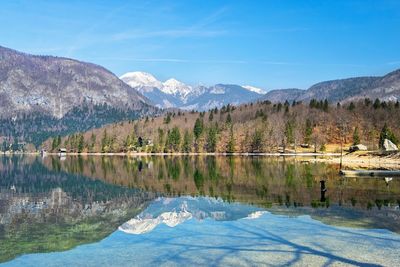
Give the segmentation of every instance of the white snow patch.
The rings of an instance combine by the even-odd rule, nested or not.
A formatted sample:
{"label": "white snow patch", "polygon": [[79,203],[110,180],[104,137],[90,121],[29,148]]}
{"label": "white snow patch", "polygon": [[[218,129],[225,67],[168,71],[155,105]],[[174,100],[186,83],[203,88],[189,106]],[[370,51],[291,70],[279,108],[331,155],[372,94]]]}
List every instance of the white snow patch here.
{"label": "white snow patch", "polygon": [[248,215],[245,219],[256,219],[260,217],[264,214],[268,212],[264,211],[257,211],[255,212],[254,212]]}
{"label": "white snow patch", "polygon": [[225,94],[225,89],[222,87],[217,86],[213,86],[210,90],[209,93],[212,94]]}
{"label": "white snow patch", "polygon": [[174,227],[192,218],[192,214],[184,210],[180,212],[165,212],[161,214],[156,218],[149,218],[145,219],[139,218],[134,218],[125,223],[119,227],[119,230],[131,234],[143,234],[151,231],[158,225],[163,223],[170,227]]}
{"label": "white snow patch", "polygon": [[171,78],[164,82],[161,89],[164,93],[177,96],[181,98],[182,100],[185,99],[186,96],[191,93],[192,89],[191,86],[189,86],[173,78]]}
{"label": "white snow patch", "polygon": [[264,89],[248,85],[246,85],[242,86],[242,87],[250,91],[254,92],[258,94],[265,94],[267,93]]}
{"label": "white snow patch", "polygon": [[166,108],[170,108],[175,107],[175,105],[166,99],[163,99],[163,107]]}
{"label": "white snow patch", "polygon": [[129,85],[134,88],[139,87],[153,87],[160,88],[162,87],[162,83],[155,78],[152,74],[144,72],[137,71],[135,72],[129,72],[121,76],[120,79],[122,80]]}

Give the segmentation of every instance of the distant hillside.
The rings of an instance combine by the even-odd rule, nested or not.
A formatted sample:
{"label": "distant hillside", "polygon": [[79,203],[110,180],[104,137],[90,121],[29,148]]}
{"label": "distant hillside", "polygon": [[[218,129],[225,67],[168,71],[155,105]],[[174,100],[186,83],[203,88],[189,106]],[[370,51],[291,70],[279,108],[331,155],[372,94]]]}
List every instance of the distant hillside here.
{"label": "distant hillside", "polygon": [[298,89],[275,89],[277,90],[272,90],[267,93],[262,99],[268,100],[274,103],[288,101],[292,102],[293,101],[299,98],[304,92],[304,90]]}
{"label": "distant hillside", "polygon": [[[157,111],[150,104],[148,99],[123,82],[111,72],[100,66],[71,59],[48,56],[36,56],[23,53],[0,46],[0,142],[4,139],[8,142],[15,142],[15,140],[33,142],[37,144],[53,134],[65,134],[80,130],[86,130],[92,127],[98,127],[111,122],[135,118],[145,114],[152,114]],[[85,110],[92,111],[84,114]],[[97,107],[104,107],[101,111]]]}
{"label": "distant hillside", "polygon": [[313,99],[321,100],[326,98],[330,103],[342,102],[346,102],[358,100],[366,98],[374,99],[378,98],[382,100],[390,101],[396,101],[400,99],[400,69],[381,77],[360,77],[327,81],[315,84],[306,90],[289,89],[285,90],[273,90],[267,93],[262,99],[269,100],[273,102],[296,101],[302,101],[307,102]]}
{"label": "distant hillside", "polygon": [[262,89],[251,86],[243,86],[227,84],[219,84],[212,86],[189,86],[173,78],[169,79],[164,82],[159,81],[151,74],[143,72],[131,72],[123,75],[120,78],[133,88],[147,97],[157,106],[161,108],[179,108],[187,110],[195,110],[202,111],[217,107],[218,108],[228,104],[240,104],[250,102],[256,100],[266,92]]}
{"label": "distant hillside", "polygon": [[140,109],[149,103],[147,99],[120,80],[114,74],[100,66],[71,59],[48,56],[36,56],[30,55],[6,48],[0,46],[0,111],[3,117],[7,115],[13,115],[22,112],[42,111],[60,118],[75,106],[81,105],[84,101],[95,104],[106,104],[116,107],[125,107],[131,109]]}

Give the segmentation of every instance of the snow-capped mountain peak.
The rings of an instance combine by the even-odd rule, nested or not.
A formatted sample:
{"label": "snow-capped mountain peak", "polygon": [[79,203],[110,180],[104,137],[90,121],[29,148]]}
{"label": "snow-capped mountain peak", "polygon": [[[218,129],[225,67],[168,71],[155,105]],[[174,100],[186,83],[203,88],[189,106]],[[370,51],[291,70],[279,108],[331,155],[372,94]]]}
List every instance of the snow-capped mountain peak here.
{"label": "snow-capped mountain peak", "polygon": [[173,78],[171,78],[164,82],[161,89],[163,92],[167,94],[178,95],[184,98],[191,92],[191,86],[189,86]]}
{"label": "snow-capped mountain peak", "polygon": [[144,72],[137,71],[126,73],[119,78],[145,96],[155,105],[162,108],[169,108],[176,107],[189,110],[207,110],[216,107],[220,108],[224,105],[231,104],[236,105],[253,101],[257,99],[267,92],[262,89],[251,86],[241,86],[233,84],[218,84],[211,86],[205,86],[200,84],[196,86],[190,86],[174,78],[171,78],[163,82],[158,80],[151,74]]}
{"label": "snow-capped mountain peak", "polygon": [[156,79],[153,75],[149,73],[136,71],[137,72],[129,72],[121,76],[122,77],[119,78],[132,87],[154,87],[158,88],[162,87],[162,83]]}
{"label": "snow-capped mountain peak", "polygon": [[242,86],[242,87],[250,91],[260,94],[266,94],[267,92],[263,89],[248,85],[246,85]]}

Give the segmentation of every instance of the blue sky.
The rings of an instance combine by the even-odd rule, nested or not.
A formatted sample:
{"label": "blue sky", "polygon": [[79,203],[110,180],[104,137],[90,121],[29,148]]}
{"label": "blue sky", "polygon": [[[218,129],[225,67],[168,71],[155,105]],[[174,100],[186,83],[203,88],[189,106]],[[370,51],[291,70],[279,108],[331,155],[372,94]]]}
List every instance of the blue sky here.
{"label": "blue sky", "polygon": [[232,83],[257,86],[268,89],[297,87],[305,88],[319,81],[363,75],[381,75],[400,67],[400,1],[369,0],[295,1],[244,1],[145,1],[37,1],[0,1],[0,45],[35,54],[65,56],[102,65],[118,75],[137,70],[150,72],[162,80],[173,77],[190,84]]}

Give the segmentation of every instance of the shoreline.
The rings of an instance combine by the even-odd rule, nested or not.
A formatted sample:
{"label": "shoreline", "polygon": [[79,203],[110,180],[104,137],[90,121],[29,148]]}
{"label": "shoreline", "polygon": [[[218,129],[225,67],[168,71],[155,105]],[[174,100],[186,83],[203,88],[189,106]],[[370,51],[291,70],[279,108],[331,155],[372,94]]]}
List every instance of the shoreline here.
{"label": "shoreline", "polygon": [[[205,152],[199,153],[184,153],[180,152],[176,153],[160,153],[134,152],[126,153],[122,152],[112,153],[100,153],[102,152],[90,153],[86,152],[80,153],[75,152],[62,154],[62,157],[67,156],[111,156],[134,157],[168,156],[217,156],[262,157],[288,157],[310,162],[323,162],[333,164],[338,164],[342,161],[342,168],[359,169],[387,169],[400,170],[400,154],[397,153],[393,154],[377,154],[375,150],[370,152],[354,153],[343,155],[342,159],[340,157],[340,153],[293,153],[209,153]],[[0,154],[4,156],[21,155],[33,155],[40,156],[41,152],[21,152],[17,153],[4,153]],[[49,152],[42,156],[59,156],[59,153]]]}
{"label": "shoreline", "polygon": [[[340,153],[310,153],[306,152],[300,153],[247,153],[231,153],[209,152],[201,152],[197,153],[193,152],[188,153],[180,152],[167,153],[161,152],[154,153],[144,152],[128,152],[130,153],[122,152],[105,153],[101,152],[80,152],[82,153],[74,152],[68,152],[66,153],[62,153],[62,155],[69,156],[124,156],[272,156],[276,157],[283,156],[292,156],[319,157],[327,156],[334,157],[340,157]],[[41,155],[41,152],[18,152],[16,153],[1,153],[0,155]],[[58,156],[61,154],[58,152],[47,152],[43,155],[54,155]]]}

